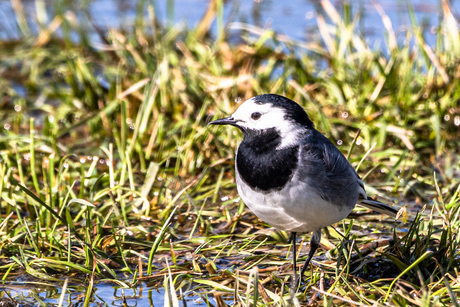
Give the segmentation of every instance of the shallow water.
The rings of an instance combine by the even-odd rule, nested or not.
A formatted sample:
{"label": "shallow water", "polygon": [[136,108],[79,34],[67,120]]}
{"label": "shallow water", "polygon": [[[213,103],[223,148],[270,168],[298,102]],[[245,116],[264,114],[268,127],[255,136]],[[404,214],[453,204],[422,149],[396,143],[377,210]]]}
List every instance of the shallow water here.
{"label": "shallow water", "polygon": [[[271,28],[279,33],[287,35],[294,39],[303,41],[315,38],[318,34],[316,16],[318,10],[325,15],[319,0],[296,0],[288,1],[258,0],[256,1],[228,1],[224,7],[224,21],[243,22],[265,28]],[[105,0],[94,0],[89,2],[89,11],[95,24],[103,29],[118,28],[124,28],[130,30],[136,17],[136,7],[139,1]],[[185,26],[192,28],[197,25],[208,5],[208,0],[165,0],[153,1],[157,18],[164,24]],[[385,45],[385,32],[381,17],[375,5],[370,1],[351,1],[337,0],[332,2],[340,13],[345,2],[352,4],[351,17],[360,12],[362,16],[358,27],[367,38],[371,46]],[[419,24],[423,24],[427,30],[424,37],[430,45],[434,45],[436,37],[436,28],[439,22],[438,12],[442,11],[440,0],[411,0],[412,5]],[[377,1],[382,8],[389,17],[399,41],[404,43],[405,33],[411,26],[407,5],[408,1],[396,0]],[[9,40],[20,37],[20,31],[15,23],[15,13],[9,0],[0,0],[0,40]],[[23,1],[24,8],[31,21],[37,16],[35,1]],[[453,11],[460,11],[460,1],[450,1]],[[84,24],[88,22],[83,13],[76,15]],[[47,5],[48,16],[53,16],[53,5]],[[218,31],[215,20],[212,28],[214,35]],[[36,29],[35,22],[29,22],[29,26]],[[94,34],[93,39],[98,42],[98,36]],[[92,28],[88,25],[88,31]]]}
{"label": "shallow water", "polygon": [[[120,287],[110,284],[98,283],[93,287],[94,295],[90,306],[164,306],[165,292],[164,288],[155,289],[144,284],[139,285],[133,289]],[[37,306],[37,298],[47,305],[57,305],[60,299],[62,288],[59,286],[54,287],[50,286],[26,284],[14,282],[0,285],[0,292],[7,291],[9,295],[20,306]],[[79,306],[83,305],[85,298],[85,291],[82,285],[69,285],[64,297],[63,306],[68,306],[72,304]],[[184,298],[187,306],[206,306],[206,304],[196,295],[186,293]],[[0,298],[5,298],[7,302],[9,299],[8,295],[0,294]],[[184,305],[182,300],[179,305]]]}

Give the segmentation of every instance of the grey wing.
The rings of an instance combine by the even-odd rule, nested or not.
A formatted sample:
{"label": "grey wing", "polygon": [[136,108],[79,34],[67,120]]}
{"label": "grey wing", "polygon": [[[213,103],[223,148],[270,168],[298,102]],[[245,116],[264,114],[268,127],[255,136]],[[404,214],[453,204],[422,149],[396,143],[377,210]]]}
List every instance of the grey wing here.
{"label": "grey wing", "polygon": [[301,177],[324,199],[339,206],[354,207],[357,202],[359,189],[356,177],[356,173],[344,156],[332,142],[316,130],[305,138],[300,152],[301,156],[300,161],[302,167],[299,169]]}
{"label": "grey wing", "polygon": [[389,206],[373,199],[367,196],[362,180],[337,147],[323,135],[316,130],[304,139],[304,143],[301,152],[301,160],[302,166],[300,170],[301,177],[324,199],[338,205],[350,207],[354,207],[357,204],[384,214],[396,217],[397,211]]}

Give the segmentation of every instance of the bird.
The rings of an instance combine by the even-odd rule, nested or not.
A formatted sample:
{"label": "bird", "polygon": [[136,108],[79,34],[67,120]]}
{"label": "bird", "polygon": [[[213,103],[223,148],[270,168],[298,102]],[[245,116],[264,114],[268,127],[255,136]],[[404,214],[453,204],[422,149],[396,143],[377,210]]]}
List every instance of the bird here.
{"label": "bird", "polygon": [[296,233],[312,233],[309,254],[300,272],[300,281],[320,243],[322,229],[345,219],[357,204],[386,215],[397,216],[397,211],[391,207],[367,196],[362,180],[341,152],[329,139],[316,129],[305,110],[296,102],[283,96],[272,94],[262,94],[244,101],[231,116],[209,122],[210,125],[230,125],[240,129],[244,137],[237,149],[235,157],[235,172],[237,191],[242,200],[257,217],[279,230],[290,232],[293,246],[293,275],[291,281],[291,289],[295,290],[298,285],[296,262]]}

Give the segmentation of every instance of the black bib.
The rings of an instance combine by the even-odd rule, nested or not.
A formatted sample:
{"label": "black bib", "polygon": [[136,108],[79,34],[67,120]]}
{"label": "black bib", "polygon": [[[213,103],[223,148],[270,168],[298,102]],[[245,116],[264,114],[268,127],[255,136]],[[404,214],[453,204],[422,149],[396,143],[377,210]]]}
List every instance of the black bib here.
{"label": "black bib", "polygon": [[291,178],[298,164],[298,156],[299,146],[293,146],[277,150],[277,147],[281,142],[281,137],[274,127],[261,132],[251,131],[244,131],[245,138],[238,148],[236,163],[238,172],[243,181],[253,189],[268,192],[274,190],[281,190]]}

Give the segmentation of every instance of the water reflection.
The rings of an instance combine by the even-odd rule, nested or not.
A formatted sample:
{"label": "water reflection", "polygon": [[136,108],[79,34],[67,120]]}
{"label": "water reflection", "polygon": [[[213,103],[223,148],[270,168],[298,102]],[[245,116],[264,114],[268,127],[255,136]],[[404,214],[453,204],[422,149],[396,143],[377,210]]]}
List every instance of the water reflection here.
{"label": "water reflection", "polygon": [[[90,306],[101,306],[101,304],[107,306],[164,306],[165,292],[164,288],[158,288],[148,287],[145,283],[133,288],[125,288],[108,284],[101,283],[95,285],[92,292],[93,296],[90,301]],[[39,301],[45,304],[58,304],[62,289],[59,285],[53,286],[49,285],[37,287],[34,284],[13,282],[7,283],[0,287],[8,295],[4,295],[6,301],[10,300],[13,303],[22,306],[36,306]],[[87,287],[82,285],[69,285],[64,296],[63,306],[81,306],[85,302]],[[201,297],[192,292],[185,293],[185,301],[188,306],[202,306]],[[1,299],[0,303],[4,303]]]}

